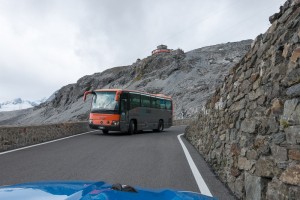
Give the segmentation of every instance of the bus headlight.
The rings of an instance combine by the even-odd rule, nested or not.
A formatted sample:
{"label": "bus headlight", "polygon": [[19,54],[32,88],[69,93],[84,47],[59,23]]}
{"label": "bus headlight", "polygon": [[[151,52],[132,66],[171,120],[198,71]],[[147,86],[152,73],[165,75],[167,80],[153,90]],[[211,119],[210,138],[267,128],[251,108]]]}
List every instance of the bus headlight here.
{"label": "bus headlight", "polygon": [[115,121],[113,120],[111,124],[111,125],[116,126],[120,125],[119,124],[119,121]]}
{"label": "bus headlight", "polygon": [[89,119],[89,124],[93,124],[93,120],[91,119]]}

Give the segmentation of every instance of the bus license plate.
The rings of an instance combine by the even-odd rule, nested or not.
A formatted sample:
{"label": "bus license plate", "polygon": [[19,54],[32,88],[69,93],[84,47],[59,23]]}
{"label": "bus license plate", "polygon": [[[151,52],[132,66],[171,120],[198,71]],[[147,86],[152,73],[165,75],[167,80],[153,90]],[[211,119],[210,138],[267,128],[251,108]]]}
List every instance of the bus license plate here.
{"label": "bus license plate", "polygon": [[105,128],[101,126],[97,127],[100,129],[104,129]]}

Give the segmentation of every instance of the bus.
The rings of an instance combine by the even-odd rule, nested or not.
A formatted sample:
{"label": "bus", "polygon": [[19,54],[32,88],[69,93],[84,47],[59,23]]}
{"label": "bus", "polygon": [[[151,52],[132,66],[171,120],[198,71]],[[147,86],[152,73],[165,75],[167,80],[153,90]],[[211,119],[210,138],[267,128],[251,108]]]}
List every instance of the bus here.
{"label": "bus", "polygon": [[89,128],[102,130],[103,134],[107,134],[111,131],[127,132],[131,135],[143,130],[152,130],[156,132],[162,132],[164,128],[168,128],[172,125],[173,107],[172,98],[161,94],[154,94],[138,91],[119,89],[99,89],[91,91],[86,91],[83,96],[84,102],[88,95],[93,95],[92,99],[90,115],[89,116]]}

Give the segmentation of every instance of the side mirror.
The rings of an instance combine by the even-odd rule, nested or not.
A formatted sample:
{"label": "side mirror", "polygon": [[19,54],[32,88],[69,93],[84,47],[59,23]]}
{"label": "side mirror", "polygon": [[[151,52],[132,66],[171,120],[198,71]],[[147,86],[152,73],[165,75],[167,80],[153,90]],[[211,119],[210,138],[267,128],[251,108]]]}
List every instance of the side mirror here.
{"label": "side mirror", "polygon": [[121,91],[118,91],[116,92],[115,101],[119,101],[120,99]]}
{"label": "side mirror", "polygon": [[86,101],[86,99],[88,95],[93,93],[93,91],[86,91],[84,92],[83,101]]}

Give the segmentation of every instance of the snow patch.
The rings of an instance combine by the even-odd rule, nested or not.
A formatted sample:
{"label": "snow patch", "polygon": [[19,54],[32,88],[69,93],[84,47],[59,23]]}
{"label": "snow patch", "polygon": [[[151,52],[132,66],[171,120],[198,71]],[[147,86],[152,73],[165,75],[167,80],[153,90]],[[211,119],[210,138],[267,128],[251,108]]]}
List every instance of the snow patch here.
{"label": "snow patch", "polygon": [[39,105],[47,100],[46,98],[43,98],[39,100],[33,101],[23,100],[20,98],[16,98],[16,99],[9,101],[5,101],[7,102],[0,103],[0,112],[6,111],[10,111],[19,110],[30,108]]}

